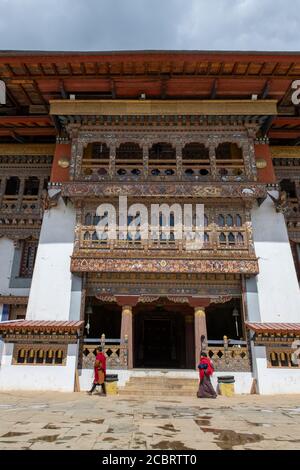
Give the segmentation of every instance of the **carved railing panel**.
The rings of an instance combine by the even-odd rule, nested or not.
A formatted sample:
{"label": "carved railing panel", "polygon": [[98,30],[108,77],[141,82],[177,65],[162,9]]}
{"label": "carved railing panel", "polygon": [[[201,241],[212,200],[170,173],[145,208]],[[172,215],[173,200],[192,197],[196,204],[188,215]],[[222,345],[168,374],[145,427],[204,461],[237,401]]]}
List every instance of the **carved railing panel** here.
{"label": "carved railing panel", "polygon": [[220,345],[208,345],[207,349],[207,353],[210,358],[213,362],[214,367],[217,372],[229,371],[233,372],[246,372],[251,371],[251,365],[249,349],[247,345],[243,345],[239,344],[228,345],[228,343],[220,342]]}
{"label": "carved railing panel", "polygon": [[[110,343],[105,344],[102,348],[107,360],[107,369],[127,369],[127,365],[128,349],[127,343],[114,344]],[[96,349],[99,344],[91,344],[85,342],[83,346],[82,357],[82,369],[93,369],[96,355],[97,353]]]}

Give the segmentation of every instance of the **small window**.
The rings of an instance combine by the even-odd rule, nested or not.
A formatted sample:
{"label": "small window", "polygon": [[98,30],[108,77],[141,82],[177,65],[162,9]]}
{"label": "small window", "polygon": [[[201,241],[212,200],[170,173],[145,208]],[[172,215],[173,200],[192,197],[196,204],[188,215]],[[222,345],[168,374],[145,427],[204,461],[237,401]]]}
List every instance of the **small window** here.
{"label": "small window", "polygon": [[242,225],[242,219],[240,215],[238,213],[236,216],[236,225],[237,227],[241,227]]}
{"label": "small window", "polygon": [[235,238],[233,233],[231,231],[228,236],[228,241],[230,245],[234,245],[235,243]]}
{"label": "small window", "polygon": [[33,274],[33,272],[36,256],[38,243],[34,240],[25,240],[23,243],[20,271],[20,277],[27,278],[31,278]]}
{"label": "small window", "polygon": [[34,196],[38,195],[40,182],[38,178],[36,177],[28,177],[30,178],[26,179],[24,189],[24,195],[27,196]]}
{"label": "small window", "polygon": [[219,239],[220,244],[226,244],[226,237],[224,233],[222,232],[221,234],[220,232]]}
{"label": "small window", "polygon": [[89,213],[88,212],[85,216],[85,225],[93,225],[93,215]]}
{"label": "small window", "polygon": [[19,191],[20,184],[20,180],[18,177],[14,176],[8,179],[6,183],[5,194],[5,195],[12,196],[18,195]]}
{"label": "small window", "polygon": [[239,232],[238,231],[237,237],[237,241],[239,244],[243,244],[244,240],[243,234]]}
{"label": "small window", "polygon": [[229,226],[233,226],[233,218],[230,214],[226,216],[226,225]]}
{"label": "small window", "polygon": [[218,226],[222,226],[221,227],[225,226],[225,221],[224,216],[220,214],[219,216],[218,214]]}

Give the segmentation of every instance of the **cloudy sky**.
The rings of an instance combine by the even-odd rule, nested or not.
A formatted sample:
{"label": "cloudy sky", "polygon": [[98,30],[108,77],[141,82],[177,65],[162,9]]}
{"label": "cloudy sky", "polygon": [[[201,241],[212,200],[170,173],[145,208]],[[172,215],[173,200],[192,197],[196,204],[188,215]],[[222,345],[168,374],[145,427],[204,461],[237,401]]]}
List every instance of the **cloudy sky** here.
{"label": "cloudy sky", "polygon": [[149,49],[250,50],[300,50],[300,0],[142,0],[0,0],[0,49],[63,50],[131,50]]}

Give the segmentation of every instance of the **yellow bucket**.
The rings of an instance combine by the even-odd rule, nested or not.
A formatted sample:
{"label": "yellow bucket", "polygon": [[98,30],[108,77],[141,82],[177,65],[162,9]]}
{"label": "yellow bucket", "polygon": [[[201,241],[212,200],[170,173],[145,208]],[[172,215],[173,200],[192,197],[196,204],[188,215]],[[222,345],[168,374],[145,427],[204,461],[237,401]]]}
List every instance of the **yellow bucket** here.
{"label": "yellow bucket", "polygon": [[108,395],[116,395],[118,392],[118,388],[116,380],[115,382],[106,382],[106,391]]}
{"label": "yellow bucket", "polygon": [[219,383],[219,391],[220,395],[228,397],[230,397],[234,396],[234,383]]}

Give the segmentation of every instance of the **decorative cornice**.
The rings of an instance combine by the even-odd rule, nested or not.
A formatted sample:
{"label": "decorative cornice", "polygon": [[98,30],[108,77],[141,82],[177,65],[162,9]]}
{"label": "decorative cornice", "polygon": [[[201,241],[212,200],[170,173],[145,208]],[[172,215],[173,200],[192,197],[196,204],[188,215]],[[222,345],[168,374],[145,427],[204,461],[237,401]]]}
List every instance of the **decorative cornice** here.
{"label": "decorative cornice", "polygon": [[203,273],[237,273],[255,275],[259,272],[258,264],[257,260],[192,260],[180,259],[176,260],[168,259],[108,259],[95,259],[71,257],[71,272],[78,272],[155,272],[162,273],[179,272],[192,273],[196,272]]}
{"label": "decorative cornice", "polygon": [[185,183],[179,182],[168,182],[130,183],[108,182],[98,183],[76,182],[65,182],[62,186],[62,196],[82,198],[88,196],[117,196],[121,195],[146,197],[149,196],[188,196],[203,198],[209,197],[220,198],[241,198],[245,200],[251,200],[264,197],[266,196],[266,188],[264,184],[254,183],[207,183],[189,182]]}

